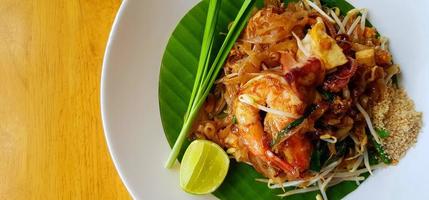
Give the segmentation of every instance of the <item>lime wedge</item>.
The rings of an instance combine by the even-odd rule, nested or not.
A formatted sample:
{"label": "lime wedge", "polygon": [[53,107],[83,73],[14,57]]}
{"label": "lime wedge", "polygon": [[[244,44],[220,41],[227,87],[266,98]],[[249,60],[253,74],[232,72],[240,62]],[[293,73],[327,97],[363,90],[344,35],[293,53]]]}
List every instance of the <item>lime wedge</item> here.
{"label": "lime wedge", "polygon": [[194,140],[189,146],[184,154],[180,168],[180,185],[184,191],[193,194],[207,194],[216,190],[222,183],[227,173],[229,166],[229,159],[225,151],[218,145],[210,141],[204,140]]}

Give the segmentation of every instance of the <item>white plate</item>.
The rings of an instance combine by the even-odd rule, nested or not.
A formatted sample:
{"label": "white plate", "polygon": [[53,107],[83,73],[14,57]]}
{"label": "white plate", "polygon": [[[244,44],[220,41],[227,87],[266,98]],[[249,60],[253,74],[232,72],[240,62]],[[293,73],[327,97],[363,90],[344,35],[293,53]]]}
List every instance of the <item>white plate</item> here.
{"label": "white plate", "polygon": [[[163,166],[170,150],[163,132],[159,113],[158,98],[158,80],[161,57],[169,36],[179,20],[192,6],[196,4],[198,0],[163,1],[125,0],[122,5],[115,21],[106,50],[101,83],[101,102],[102,116],[107,143],[115,165],[128,190],[135,199],[215,199],[211,196],[190,196],[180,190],[177,169],[167,171]],[[382,33],[391,39],[391,47],[395,61],[402,66],[403,75],[403,83],[409,94],[415,101],[417,109],[429,114],[429,107],[425,101],[429,100],[429,86],[428,82],[429,68],[429,44],[428,1],[420,0],[407,1],[401,0],[352,0],[354,6],[369,8],[370,20],[378,29]],[[426,125],[420,135],[418,143],[397,166],[378,171],[366,181],[354,192],[347,196],[347,199],[429,199],[429,174],[427,170],[429,166],[429,133]],[[424,123],[428,122],[425,114]]]}

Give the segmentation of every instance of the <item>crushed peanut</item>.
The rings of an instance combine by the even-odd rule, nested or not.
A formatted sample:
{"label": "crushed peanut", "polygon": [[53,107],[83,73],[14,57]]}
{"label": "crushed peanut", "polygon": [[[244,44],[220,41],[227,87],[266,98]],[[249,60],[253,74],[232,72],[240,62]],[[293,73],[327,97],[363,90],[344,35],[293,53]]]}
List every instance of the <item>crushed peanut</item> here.
{"label": "crushed peanut", "polygon": [[398,89],[393,87],[389,87],[384,94],[379,102],[372,108],[372,116],[373,124],[378,128],[388,130],[390,133],[389,137],[383,139],[383,146],[385,150],[394,161],[398,161],[406,152],[406,151],[416,143],[418,135],[422,126],[422,113],[416,111],[413,102],[407,95],[404,89]]}

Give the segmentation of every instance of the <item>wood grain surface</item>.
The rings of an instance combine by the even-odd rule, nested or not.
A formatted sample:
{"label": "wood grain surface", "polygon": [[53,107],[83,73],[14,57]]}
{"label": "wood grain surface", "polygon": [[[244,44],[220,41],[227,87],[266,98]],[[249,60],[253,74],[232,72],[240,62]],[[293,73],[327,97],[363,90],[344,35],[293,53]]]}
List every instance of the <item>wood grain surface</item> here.
{"label": "wood grain surface", "polygon": [[120,0],[0,0],[0,199],[130,199],[129,195],[119,178],[108,152],[103,133],[99,105],[100,76],[103,56],[111,26],[120,4]]}

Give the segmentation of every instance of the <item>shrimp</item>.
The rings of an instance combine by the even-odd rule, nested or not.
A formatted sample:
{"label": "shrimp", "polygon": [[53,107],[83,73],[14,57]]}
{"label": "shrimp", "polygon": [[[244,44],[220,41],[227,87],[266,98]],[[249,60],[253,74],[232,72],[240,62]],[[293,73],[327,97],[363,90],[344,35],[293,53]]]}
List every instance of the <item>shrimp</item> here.
{"label": "shrimp", "polygon": [[[273,133],[266,132],[261,122],[259,111],[261,109],[267,112],[266,123],[271,123],[276,125],[275,129],[279,130],[303,114],[305,107],[305,103],[297,96],[295,92],[282,76],[271,74],[265,74],[254,78],[247,82],[240,90],[239,97],[235,102],[234,109],[240,136],[244,144],[253,155],[260,158],[270,166],[280,169],[285,173],[289,179],[299,178],[300,165],[294,167],[295,161],[289,162],[282,159],[271,151],[268,142],[274,137]],[[294,141],[292,146],[296,146],[302,143]],[[292,154],[295,151],[287,151]],[[297,157],[295,156],[288,156],[291,158]]]}

